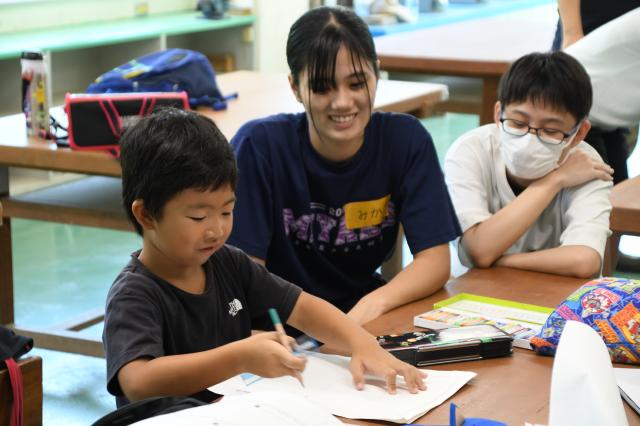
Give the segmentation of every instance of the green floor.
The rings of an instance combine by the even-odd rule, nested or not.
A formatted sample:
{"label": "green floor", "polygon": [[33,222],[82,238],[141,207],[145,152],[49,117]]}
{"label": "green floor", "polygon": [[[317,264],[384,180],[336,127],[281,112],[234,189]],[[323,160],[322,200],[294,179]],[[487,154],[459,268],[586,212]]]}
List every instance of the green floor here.
{"label": "green floor", "polygon": [[[67,320],[92,309],[103,307],[108,289],[116,274],[127,261],[130,253],[140,246],[140,239],[132,233],[35,221],[13,219],[12,224],[16,317],[17,323],[24,326],[46,326]],[[30,353],[43,357],[43,389],[44,393],[43,424],[48,425],[86,425],[115,408],[114,398],[107,393],[105,386],[105,364],[104,359],[69,354],[37,348]],[[99,324],[82,332],[95,336],[101,335],[103,325]]]}
{"label": "green floor", "polygon": [[[129,254],[140,246],[140,239],[132,233],[24,220],[12,220],[16,315],[17,322],[23,325],[42,326],[64,321],[89,310],[103,306],[108,289],[115,276],[128,260]],[[105,386],[105,363],[103,359],[69,354],[35,348],[31,353],[43,357],[43,371],[44,404],[43,421],[45,425],[87,425],[115,408],[114,398],[107,393]],[[441,160],[451,143],[462,133],[478,125],[477,115],[447,114],[443,116],[426,119],[424,123],[431,133]],[[101,323],[84,332],[97,336],[101,335],[102,327]]]}

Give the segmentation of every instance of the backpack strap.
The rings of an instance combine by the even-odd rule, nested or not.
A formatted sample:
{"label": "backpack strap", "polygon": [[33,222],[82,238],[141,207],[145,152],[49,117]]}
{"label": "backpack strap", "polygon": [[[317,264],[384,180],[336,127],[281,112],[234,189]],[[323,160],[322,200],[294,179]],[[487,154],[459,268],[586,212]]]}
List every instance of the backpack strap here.
{"label": "backpack strap", "polygon": [[207,95],[203,95],[199,97],[190,97],[189,99],[190,107],[194,109],[198,106],[202,105],[206,105],[217,111],[218,110],[225,110],[227,107],[227,101],[238,98],[238,91],[230,94],[220,97],[222,98],[214,97]]}
{"label": "backpack strap", "polygon": [[7,358],[4,362],[6,365],[8,371],[13,392],[13,400],[10,421],[11,426],[23,426],[23,387],[22,374],[19,366],[13,358]]}

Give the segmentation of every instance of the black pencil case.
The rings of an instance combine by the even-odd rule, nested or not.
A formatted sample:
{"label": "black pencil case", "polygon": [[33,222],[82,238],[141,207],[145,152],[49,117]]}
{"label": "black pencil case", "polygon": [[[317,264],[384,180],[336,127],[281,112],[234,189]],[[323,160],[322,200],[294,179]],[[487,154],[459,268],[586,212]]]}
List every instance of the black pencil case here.
{"label": "black pencil case", "polygon": [[119,156],[119,140],[126,127],[133,124],[138,120],[152,113],[156,108],[171,107],[182,109],[189,109],[189,104],[186,92],[170,92],[166,93],[144,92],[134,93],[80,94],[67,94],[65,98],[65,109],[68,119],[68,134],[70,147],[75,150],[87,150],[106,151]]}
{"label": "black pencil case", "polygon": [[379,344],[399,359],[415,366],[420,367],[430,365],[498,357],[510,355],[513,351],[513,338],[494,326],[490,325],[475,325],[470,326],[445,328],[437,331],[433,330],[406,333],[401,335],[386,335],[377,337]]}

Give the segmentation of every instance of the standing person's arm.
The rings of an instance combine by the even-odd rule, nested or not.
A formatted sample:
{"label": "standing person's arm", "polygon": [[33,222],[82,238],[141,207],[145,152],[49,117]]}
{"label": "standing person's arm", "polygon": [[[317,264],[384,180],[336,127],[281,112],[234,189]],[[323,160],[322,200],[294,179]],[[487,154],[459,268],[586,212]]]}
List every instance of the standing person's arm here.
{"label": "standing person's arm", "polygon": [[575,42],[584,37],[582,22],[581,12],[580,8],[581,4],[581,0],[558,0],[558,9],[562,26],[563,37],[562,42],[562,49],[564,49]]}

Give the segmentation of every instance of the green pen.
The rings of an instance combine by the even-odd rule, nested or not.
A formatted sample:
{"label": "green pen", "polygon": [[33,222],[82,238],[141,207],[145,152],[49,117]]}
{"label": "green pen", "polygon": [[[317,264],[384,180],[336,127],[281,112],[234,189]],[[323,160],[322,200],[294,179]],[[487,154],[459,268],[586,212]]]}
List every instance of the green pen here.
{"label": "green pen", "polygon": [[[269,308],[268,312],[271,319],[281,344],[288,350],[293,353],[293,349],[290,344],[287,336],[279,316],[275,308]],[[296,377],[299,381],[304,388],[303,379],[300,372],[294,369]]]}

